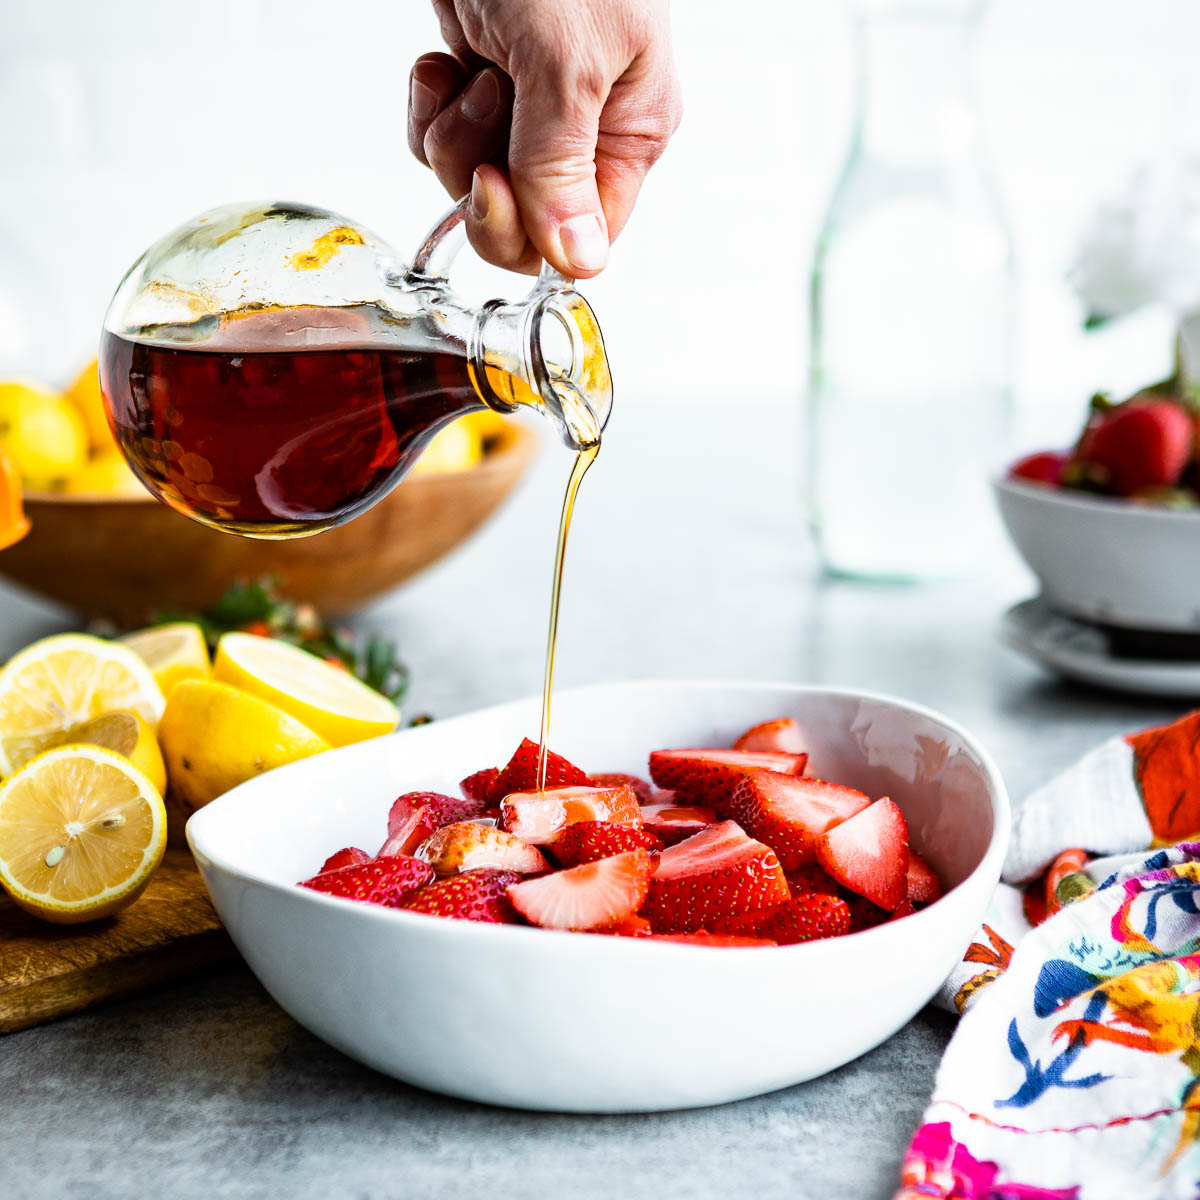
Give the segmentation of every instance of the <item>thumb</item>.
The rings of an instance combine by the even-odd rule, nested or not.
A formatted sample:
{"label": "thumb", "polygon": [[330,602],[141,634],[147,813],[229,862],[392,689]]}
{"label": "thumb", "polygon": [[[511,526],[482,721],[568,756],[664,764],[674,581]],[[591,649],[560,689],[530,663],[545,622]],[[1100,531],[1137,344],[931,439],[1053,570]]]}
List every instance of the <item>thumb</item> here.
{"label": "thumb", "polygon": [[580,91],[566,92],[546,79],[517,78],[508,159],[509,173],[526,233],[538,252],[555,268],[572,277],[590,277],[605,268],[609,253],[609,232],[597,187],[595,160],[599,121],[605,97]]}

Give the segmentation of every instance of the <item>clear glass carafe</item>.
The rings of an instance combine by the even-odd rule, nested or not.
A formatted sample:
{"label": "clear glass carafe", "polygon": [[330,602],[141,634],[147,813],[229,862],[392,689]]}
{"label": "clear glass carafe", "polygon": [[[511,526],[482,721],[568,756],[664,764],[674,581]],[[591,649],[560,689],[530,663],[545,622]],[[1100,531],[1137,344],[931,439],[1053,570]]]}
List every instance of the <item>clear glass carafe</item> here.
{"label": "clear glass carafe", "polygon": [[1014,307],[1014,270],[1011,243],[984,152],[973,88],[972,50],[983,5],[975,0],[860,0],[853,15],[859,67],[856,131],[819,238],[811,281],[811,367],[807,421],[810,515],[823,565],[835,573],[874,578],[916,578],[957,572],[971,564],[993,524],[986,478],[1002,449],[1010,421]]}
{"label": "clear glass carafe", "polygon": [[114,434],[132,468],[154,495],[196,520],[233,533],[266,538],[304,536],[341,524],[379,500],[401,479],[438,428],[472,409],[533,409],[548,417],[567,446],[577,450],[597,444],[611,408],[611,378],[596,315],[569,281],[546,267],[529,295],[517,302],[494,300],[473,308],[456,295],[447,278],[452,260],[464,242],[461,202],[429,233],[409,265],[366,229],[329,211],[297,205],[228,206],[203,214],[149,248],[120,284],[106,317],[101,348],[101,381]]}

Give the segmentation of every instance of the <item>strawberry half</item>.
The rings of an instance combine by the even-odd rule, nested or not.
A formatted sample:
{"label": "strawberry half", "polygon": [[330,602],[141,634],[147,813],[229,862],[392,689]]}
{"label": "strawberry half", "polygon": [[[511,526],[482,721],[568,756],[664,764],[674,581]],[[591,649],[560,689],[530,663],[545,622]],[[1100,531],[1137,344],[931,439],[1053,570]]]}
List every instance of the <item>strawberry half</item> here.
{"label": "strawberry half", "polygon": [[391,907],[400,907],[409,896],[435,879],[433,868],[427,863],[411,857],[394,856],[387,858],[379,858],[320,874],[299,884],[313,890],[343,898]]}
{"label": "strawberry half", "polygon": [[764,771],[743,779],[734,791],[726,806],[727,815],[740,824],[752,836],[775,850],[785,871],[813,863],[816,858],[815,839],[870,805],[870,798],[857,790],[821,780]]}
{"label": "strawberry half", "polygon": [[796,897],[765,919],[758,928],[761,936],[770,937],[782,946],[801,942],[843,935],[851,930],[851,912],[846,902],[835,896],[823,894],[809,894]]}
{"label": "strawberry half", "polygon": [[[496,805],[505,797],[513,793],[535,791],[538,787],[538,775],[537,768],[539,745],[526,737],[522,742],[507,765],[499,772],[489,801]],[[590,786],[593,782],[586,773],[555,753],[548,751],[547,756],[546,789],[582,786]]]}
{"label": "strawberry half", "polygon": [[728,948],[773,947],[777,945],[776,941],[755,937],[714,934],[702,931],[688,933],[664,934],[650,934],[650,940],[682,943],[715,948]]}
{"label": "strawberry half", "polygon": [[898,805],[884,797],[821,836],[816,843],[817,860],[829,875],[849,889],[889,912],[893,911],[907,896],[908,834],[906,821]]}
{"label": "strawberry half", "polygon": [[428,862],[439,875],[449,875],[484,867],[515,871],[521,875],[539,873],[550,869],[550,864],[536,848],[510,833],[473,821],[446,825],[432,834],[415,850],[415,857]]}
{"label": "strawberry half", "polygon": [[799,725],[794,719],[788,718],[763,722],[746,731],[733,743],[734,751],[773,752],[800,754],[805,752],[805,741]]}
{"label": "strawberry half", "polygon": [[567,930],[588,930],[619,924],[635,914],[645,899],[653,865],[649,852],[639,849],[512,885],[507,890],[515,909],[531,923],[547,928]]}
{"label": "strawberry half", "polygon": [[492,923],[517,923],[519,919],[507,895],[507,888],[521,879],[516,872],[491,868],[477,868],[429,884],[407,899],[402,907],[408,910],[445,918]]}
{"label": "strawberry half", "polygon": [[653,853],[663,850],[663,843],[652,834],[633,826],[601,821],[582,821],[568,825],[554,845],[554,854],[564,867],[570,867],[597,860],[635,849],[643,849]]}
{"label": "strawberry half", "polygon": [[666,845],[673,845],[709,828],[718,823],[716,812],[708,807],[670,802],[662,802],[661,798],[675,795],[670,792],[658,792],[655,803],[643,805],[641,815],[644,829],[657,837]]}
{"label": "strawberry half", "polygon": [[1114,493],[1126,496],[1146,488],[1172,486],[1178,482],[1193,452],[1195,439],[1192,418],[1183,406],[1171,400],[1136,397],[1098,416],[1090,423],[1080,441],[1072,467],[1077,465],[1089,476],[1107,484]]}
{"label": "strawberry half", "polygon": [[371,857],[366,852],[356,847],[348,847],[336,852],[326,859],[318,874],[323,874],[327,872],[349,866],[357,865],[369,861]]}
{"label": "strawberry half", "polygon": [[605,787],[617,787],[623,785],[627,785],[632,788],[640,803],[649,803],[654,793],[654,788],[650,783],[638,776],[617,772],[593,773],[591,777],[592,781],[596,786]]}
{"label": "strawberry half", "polygon": [[500,768],[490,767],[479,770],[461,781],[459,786],[465,798],[479,803],[481,807],[495,802],[495,793],[500,775]]}
{"label": "strawberry half", "polygon": [[940,898],[943,892],[940,882],[936,874],[926,861],[910,848],[907,875],[907,899],[913,903],[930,903]]}
{"label": "strawberry half", "polygon": [[500,804],[502,827],[531,843],[541,845],[555,844],[568,825],[581,821],[599,821],[641,827],[641,811],[634,793],[628,785],[623,784],[616,787],[577,786],[508,794]]}
{"label": "strawberry half", "polygon": [[799,776],[805,767],[808,755],[800,754],[738,751],[699,748],[652,751],[649,762],[651,777],[658,786],[676,791],[693,800],[713,807],[720,816],[726,816],[725,807],[733,791],[742,779],[756,771],[768,770]]}
{"label": "strawberry half", "polygon": [[388,817],[388,837],[380,851],[380,857],[396,854],[411,855],[437,829],[449,824],[477,818],[483,811],[482,803],[431,792],[415,792],[402,795],[392,804]]}
{"label": "strawberry half", "polygon": [[726,821],[666,849],[660,857],[642,913],[659,933],[691,932],[711,928],[720,920],[775,907],[789,900],[787,883],[774,850],[752,839],[732,821]]}

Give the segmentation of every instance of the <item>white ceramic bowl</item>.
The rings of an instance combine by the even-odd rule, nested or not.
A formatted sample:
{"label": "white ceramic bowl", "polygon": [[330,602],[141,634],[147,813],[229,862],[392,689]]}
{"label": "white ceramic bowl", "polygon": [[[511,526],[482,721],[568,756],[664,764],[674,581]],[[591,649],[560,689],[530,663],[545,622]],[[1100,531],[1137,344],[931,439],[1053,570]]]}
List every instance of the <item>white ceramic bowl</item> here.
{"label": "white ceramic bowl", "polygon": [[953,888],[945,898],[909,918],[842,938],[790,947],[727,950],[444,920],[337,899],[295,886],[340,846],[359,845],[372,853],[383,840],[388,805],[402,791],[430,788],[455,793],[457,779],[480,767],[505,761],[522,736],[537,728],[538,700],[531,699],[411,729],[279,769],[234,789],[190,818],[188,838],[214,903],[249,966],[283,1008],[315,1034],[352,1057],[396,1078],[454,1096],[529,1109],[602,1112],[653,1111],[731,1101],[807,1080],[847,1062],[889,1037],[926,1003],[963,953],[996,885],[1008,837],[1009,805],[1002,780],[984,749],[965,731],[931,711],[883,696],[802,686],[666,682],[601,685],[555,694],[553,746],[586,769],[645,773],[648,751],[659,747],[726,744],[761,719],[793,715],[807,730],[814,772],[896,800],[909,819],[912,841]]}
{"label": "white ceramic bowl", "polygon": [[1167,509],[999,478],[993,484],[1001,515],[1014,545],[1041,582],[1046,601],[1058,611],[1094,622],[1138,630],[1200,633],[1200,513]]}

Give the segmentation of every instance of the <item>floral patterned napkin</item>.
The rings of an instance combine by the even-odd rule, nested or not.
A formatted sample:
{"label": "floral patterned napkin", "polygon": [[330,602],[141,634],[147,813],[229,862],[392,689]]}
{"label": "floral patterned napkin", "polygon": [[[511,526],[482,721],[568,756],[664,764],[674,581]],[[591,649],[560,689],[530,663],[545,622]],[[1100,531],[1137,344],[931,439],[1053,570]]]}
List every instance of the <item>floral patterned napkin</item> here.
{"label": "floral patterned napkin", "polygon": [[1031,796],[1017,809],[1004,876],[977,939],[943,989],[939,1001],[964,1015],[940,1066],[934,1095],[905,1157],[897,1200],[936,1197],[948,1200],[1193,1200],[1200,1195],[1200,843],[1183,840],[1200,833],[1200,712],[1169,725],[1108,741]]}

